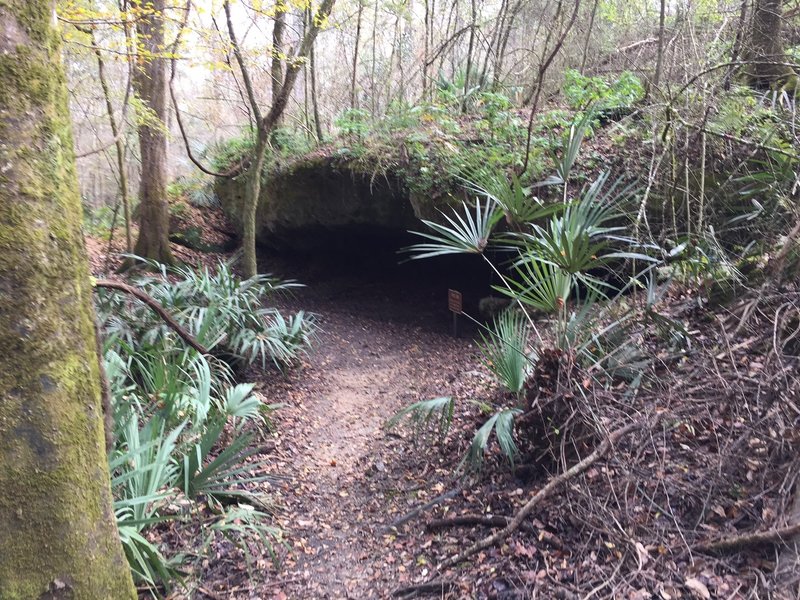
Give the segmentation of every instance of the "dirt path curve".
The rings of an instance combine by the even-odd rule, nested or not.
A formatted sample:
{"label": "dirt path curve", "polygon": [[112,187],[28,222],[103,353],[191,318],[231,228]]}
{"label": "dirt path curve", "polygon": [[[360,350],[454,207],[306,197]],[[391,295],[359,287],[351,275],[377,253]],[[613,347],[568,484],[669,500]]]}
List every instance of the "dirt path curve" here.
{"label": "dirt path curve", "polygon": [[[286,532],[291,549],[276,577],[259,597],[296,598],[386,598],[397,587],[425,578],[429,566],[399,551],[385,525],[436,490],[426,490],[426,476],[434,470],[447,471],[451,465],[440,465],[442,457],[430,457],[422,447],[419,456],[411,456],[415,443],[383,428],[387,419],[409,403],[441,394],[456,375],[473,365],[474,351],[470,342],[447,335],[445,323],[435,331],[409,321],[406,307],[388,307],[379,295],[365,301],[331,307],[325,299],[311,302],[311,309],[321,315],[322,334],[308,365],[285,386],[268,385],[263,389],[270,402],[287,401],[285,395],[290,395],[289,406],[277,413],[279,462],[283,473],[290,478],[278,490],[279,522]],[[301,297],[297,303],[309,309],[309,300]]]}

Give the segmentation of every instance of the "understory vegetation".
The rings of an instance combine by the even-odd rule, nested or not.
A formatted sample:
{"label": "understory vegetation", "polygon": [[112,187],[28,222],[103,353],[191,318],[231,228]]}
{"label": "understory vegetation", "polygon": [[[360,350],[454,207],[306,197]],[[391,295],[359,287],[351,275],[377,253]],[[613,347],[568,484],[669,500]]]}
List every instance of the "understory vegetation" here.
{"label": "understory vegetation", "polygon": [[[128,561],[142,596],[195,597],[293,597],[590,598],[800,598],[800,268],[800,8],[795,0],[593,0],[509,0],[451,3],[362,0],[186,3],[61,1],[77,134],[85,224],[96,275],[122,262],[113,279],[96,281],[96,306],[110,397],[109,464],[116,520]],[[416,330],[430,313],[446,328],[448,313],[425,306],[395,323],[384,307],[411,302],[411,288],[384,294],[383,250],[409,241],[392,259],[439,273],[424,302],[460,281],[471,313],[456,311],[473,339],[452,347]],[[279,266],[354,278],[315,297],[340,328],[325,339],[328,354],[300,370],[321,329],[318,315],[276,308],[300,284],[257,272],[273,258]],[[374,304],[345,304],[364,287]],[[228,578],[225,555],[245,565]],[[203,582],[219,558],[213,589]],[[89,89],[96,68],[102,94]],[[419,270],[420,288],[435,276]],[[128,180],[139,174],[138,199]]]}
{"label": "understory vegetation", "polygon": [[[688,449],[702,438],[692,415],[667,397],[686,367],[708,359],[711,346],[705,327],[737,297],[749,298],[736,323],[721,326],[732,357],[741,343],[769,354],[769,372],[787,374],[779,394],[793,395],[798,381],[788,371],[797,353],[796,280],[800,267],[797,245],[797,124],[795,97],[733,86],[714,111],[702,116],[685,102],[696,90],[684,89],[663,105],[646,104],[641,80],[629,72],[613,78],[588,77],[568,71],[561,104],[538,112],[528,125],[506,95],[478,88],[463,96],[460,86],[441,82],[434,101],[411,106],[397,103],[380,119],[360,109],[348,109],[337,119],[338,137],[313,150],[303,134],[278,129],[263,179],[320,157],[375,177],[398,176],[413,196],[427,200],[435,217],[421,221],[420,243],[405,249],[401,260],[434,260],[453,253],[479,256],[494,274],[490,305],[503,308],[487,320],[474,315],[482,364],[495,384],[484,396],[459,397],[442,388],[438,397],[412,402],[387,422],[392,429],[409,420],[418,439],[460,457],[455,471],[465,486],[512,476],[538,481],[579,469],[614,434],[642,430]],[[238,546],[249,565],[260,555],[281,556],[282,532],[272,524],[270,503],[258,484],[276,477],[257,445],[278,406],[265,404],[251,385],[237,380],[249,367],[286,369],[314,343],[315,319],[301,312],[290,316],[262,306],[273,295],[290,291],[295,284],[265,276],[239,281],[228,262],[200,271],[149,263],[156,275],[138,275],[134,284],[162,305],[209,353],[194,350],[146,306],[116,292],[100,291],[99,304],[114,411],[114,448],[109,459],[120,533],[137,580],[155,592],[180,582],[217,538],[225,537]],[[763,487],[776,486],[792,472],[792,443],[769,432],[785,431],[790,407],[737,401],[714,410],[703,400],[702,405],[722,437],[745,431],[762,451]],[[672,542],[686,535],[696,542],[701,509],[689,500],[684,511],[666,509],[672,521],[665,526],[660,508],[620,526],[646,540],[646,554],[630,543],[625,551],[651,561],[656,547],[666,561],[684,564],[687,556]],[[743,503],[756,465],[738,471],[727,453],[684,464],[710,480],[725,472],[730,487],[715,479],[709,498],[718,516]],[[592,470],[574,510],[610,545],[626,548],[624,537],[603,527],[617,517],[617,487],[595,489]],[[174,520],[196,528],[202,542],[193,555],[163,556],[152,534]],[[623,445],[616,460],[638,488],[630,500],[660,507],[673,501],[675,490],[653,489],[639,479],[636,451]],[[199,178],[174,183],[175,205],[189,204],[201,211],[218,208],[212,185]],[[248,135],[218,146],[214,168],[230,168],[248,151]],[[725,376],[706,373],[708,390],[716,390]],[[467,440],[452,425],[466,418],[471,425]],[[468,561],[481,539],[450,560]],[[786,500],[770,499],[768,515],[785,509]],[[110,215],[100,212],[93,223],[102,225]],[[746,381],[732,396],[745,398]]]}
{"label": "understory vegetation", "polygon": [[[540,112],[529,125],[527,112],[520,111],[506,91],[495,90],[486,82],[479,83],[465,92],[463,74],[451,82],[440,75],[431,101],[421,103],[393,102],[381,116],[359,108],[345,109],[335,120],[337,137],[322,146],[323,154],[336,164],[379,178],[389,175],[397,176],[412,196],[435,205],[446,204],[452,195],[459,195],[460,181],[474,165],[516,172],[526,185],[537,180],[552,166],[552,153],[560,148],[560,134],[589,107],[596,109],[594,126],[637,112],[636,104],[644,97],[643,81],[629,71],[615,78],[586,77],[569,70],[564,88],[567,105]],[[305,163],[307,153],[319,154],[308,138],[297,131],[284,128],[275,131],[264,177],[267,181],[275,170],[288,170]],[[210,149],[215,169],[230,169],[252,150],[252,131],[244,131],[242,136],[229,139]],[[631,133],[628,127],[620,127],[615,133],[615,143],[622,144]]]}
{"label": "understory vegetation", "polygon": [[[585,433],[601,429],[590,410],[585,413],[580,409],[596,384],[607,389],[623,379],[635,395],[650,364],[641,344],[651,335],[670,341],[672,350],[684,350],[689,342],[682,324],[657,313],[655,306],[675,276],[675,270],[682,261],[678,256],[667,272],[659,272],[670,253],[652,242],[634,237],[632,216],[640,190],[605,171],[581,189],[576,198],[570,197],[569,182],[585,135],[596,114],[591,110],[567,130],[556,172],[536,186],[560,188],[563,202],[546,205],[516,178],[510,181],[489,167],[474,171],[464,185],[478,199],[452,216],[443,213],[444,223],[425,221],[430,231],[417,234],[427,240],[407,249],[413,259],[431,259],[453,253],[481,254],[498,276],[494,290],[511,301],[481,333],[479,345],[485,365],[508,395],[503,404],[481,406],[490,415],[476,433],[465,460],[472,468],[480,465],[493,433],[503,454],[513,464],[519,449],[514,437],[515,421],[535,417],[540,430],[524,441],[534,444],[552,443],[551,451],[565,451],[561,441],[586,443]],[[440,430],[446,433],[453,410],[452,399],[417,403],[400,414],[429,420],[433,411],[442,411]],[[575,397],[568,405],[551,404],[542,395],[556,392],[543,386],[546,379],[549,385],[566,386]],[[644,301],[629,303],[624,299],[641,288],[646,290]],[[571,430],[576,427],[586,430],[578,437]],[[561,365],[567,369],[567,376],[562,378]],[[564,457],[552,456],[557,464]]]}
{"label": "understory vegetation", "polygon": [[[226,262],[198,270],[183,266],[171,267],[144,261],[155,273],[135,276],[133,285],[162,307],[207,353],[192,348],[150,306],[116,289],[97,288],[97,304],[113,417],[112,446],[109,457],[115,512],[123,545],[136,580],[154,593],[182,582],[184,574],[205,557],[214,541],[224,537],[239,548],[249,563],[264,554],[275,556],[275,546],[283,543],[281,530],[272,525],[271,498],[253,484],[278,479],[283,474],[270,471],[269,460],[261,456],[260,441],[271,428],[270,414],[280,406],[264,402],[252,383],[240,383],[237,378],[250,367],[288,369],[312,346],[316,327],[313,316],[300,312],[290,316],[264,305],[278,294],[288,293],[299,284],[264,275],[242,281]],[[163,555],[158,543],[147,535],[158,526],[174,521],[194,530],[198,541],[192,554]]]}

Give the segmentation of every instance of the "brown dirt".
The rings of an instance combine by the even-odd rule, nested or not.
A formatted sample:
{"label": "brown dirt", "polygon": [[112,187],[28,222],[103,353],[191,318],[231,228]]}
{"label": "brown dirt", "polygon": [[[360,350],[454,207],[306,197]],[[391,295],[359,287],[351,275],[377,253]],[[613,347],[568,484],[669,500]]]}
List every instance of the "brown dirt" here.
{"label": "brown dirt", "polygon": [[[387,525],[400,515],[441,492],[452,479],[453,458],[421,443],[405,428],[386,430],[386,421],[405,405],[438,396],[445,390],[466,396],[486,382],[485,375],[476,369],[476,349],[470,338],[454,338],[449,330],[451,323],[443,294],[438,307],[431,304],[429,287],[409,292],[408,281],[388,282],[369,278],[356,284],[351,280],[326,280],[315,282],[285,302],[284,308],[310,310],[318,316],[321,328],[316,348],[298,369],[285,376],[249,373],[244,379],[260,378],[259,389],[266,402],[286,404],[274,415],[274,470],[287,478],[269,488],[277,508],[277,523],[284,531],[288,546],[277,569],[268,574],[263,583],[241,581],[241,567],[203,588],[221,598],[386,598],[398,587],[425,580],[432,573],[432,565],[412,554]],[[397,304],[396,297],[408,300]]]}
{"label": "brown dirt", "polygon": [[[286,437],[286,446],[295,446],[285,465],[292,478],[279,493],[286,507],[279,520],[291,538],[295,552],[288,559],[284,574],[290,582],[276,593],[277,597],[360,598],[388,597],[389,591],[416,578],[421,580],[430,572],[430,568],[408,566],[387,546],[392,535],[385,525],[420,496],[413,474],[403,473],[386,451],[407,452],[407,440],[395,431],[387,431],[384,423],[402,407],[419,400],[436,397],[450,380],[470,370],[475,350],[470,340],[456,339],[446,332],[448,322],[445,312],[436,332],[422,326],[405,324],[414,315],[402,310],[382,313],[380,296],[354,298],[350,295],[350,306],[331,306],[319,311],[323,333],[304,378],[311,382],[293,405],[280,413],[278,427]],[[370,300],[378,302],[369,309]]]}

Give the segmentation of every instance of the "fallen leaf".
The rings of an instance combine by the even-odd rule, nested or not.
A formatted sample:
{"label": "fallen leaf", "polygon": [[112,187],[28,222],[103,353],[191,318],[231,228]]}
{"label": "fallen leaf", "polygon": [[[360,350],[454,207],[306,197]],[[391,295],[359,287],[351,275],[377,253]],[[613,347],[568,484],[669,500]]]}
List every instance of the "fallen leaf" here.
{"label": "fallen leaf", "polygon": [[711,595],[706,585],[696,578],[687,578],[685,582],[686,587],[690,589],[696,597],[701,598],[705,600],[710,600]]}

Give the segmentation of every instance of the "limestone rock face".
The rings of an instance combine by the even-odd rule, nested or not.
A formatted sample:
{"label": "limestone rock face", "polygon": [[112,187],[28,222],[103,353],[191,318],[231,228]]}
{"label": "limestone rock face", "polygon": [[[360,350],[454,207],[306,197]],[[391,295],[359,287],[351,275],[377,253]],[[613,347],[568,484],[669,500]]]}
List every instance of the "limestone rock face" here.
{"label": "limestone rock face", "polygon": [[[330,158],[324,158],[270,171],[264,178],[257,216],[257,241],[261,245],[280,250],[313,251],[342,240],[349,235],[402,235],[407,231],[424,229],[418,217],[427,218],[415,207],[415,203],[400,179],[390,174],[373,174],[360,172],[351,167],[338,165]],[[217,193],[225,211],[236,227],[240,229],[244,194],[244,181],[235,178],[217,183]]]}

